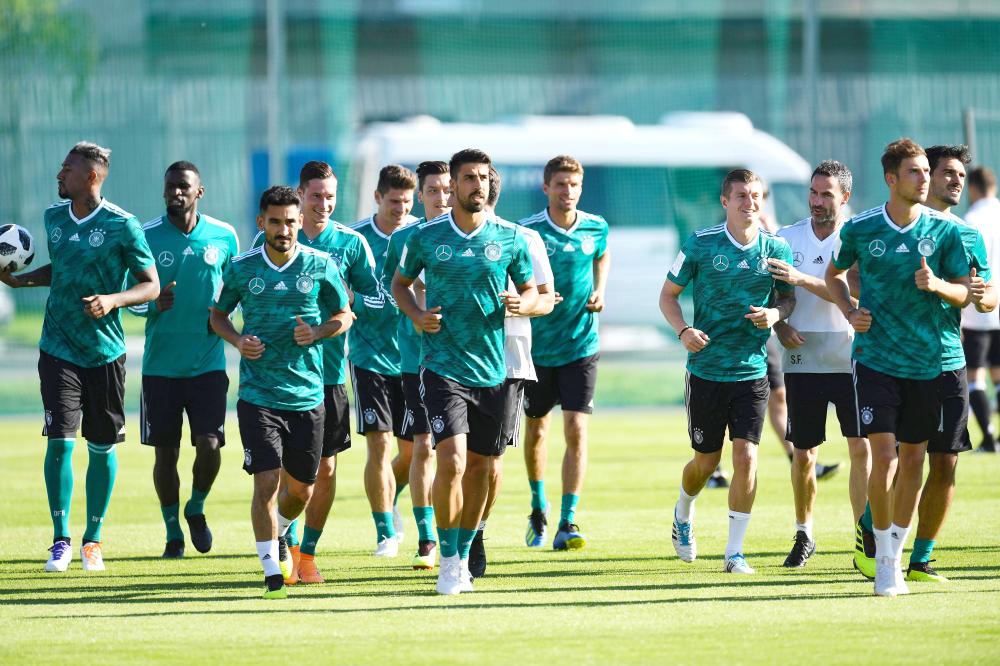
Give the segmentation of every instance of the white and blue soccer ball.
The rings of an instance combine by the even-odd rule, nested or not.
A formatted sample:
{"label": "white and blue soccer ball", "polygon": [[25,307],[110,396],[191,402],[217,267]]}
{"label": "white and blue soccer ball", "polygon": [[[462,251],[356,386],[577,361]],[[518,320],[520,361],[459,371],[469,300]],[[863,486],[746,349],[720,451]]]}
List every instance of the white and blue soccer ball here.
{"label": "white and blue soccer ball", "polygon": [[35,247],[33,239],[27,229],[15,224],[0,225],[0,270],[9,268],[10,272],[17,272],[29,265],[35,256]]}

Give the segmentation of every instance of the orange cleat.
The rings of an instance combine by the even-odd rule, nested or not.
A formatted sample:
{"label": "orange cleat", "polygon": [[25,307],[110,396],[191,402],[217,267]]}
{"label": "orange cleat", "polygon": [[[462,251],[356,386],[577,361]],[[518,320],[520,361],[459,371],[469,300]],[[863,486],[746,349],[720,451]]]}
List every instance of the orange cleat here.
{"label": "orange cleat", "polygon": [[290,575],[286,578],[284,580],[285,585],[294,585],[300,581],[299,568],[301,555],[299,546],[290,546],[288,549],[292,563]]}
{"label": "orange cleat", "polygon": [[315,563],[315,556],[302,553],[298,568],[298,580],[305,584],[317,584],[326,582],[320,573]]}

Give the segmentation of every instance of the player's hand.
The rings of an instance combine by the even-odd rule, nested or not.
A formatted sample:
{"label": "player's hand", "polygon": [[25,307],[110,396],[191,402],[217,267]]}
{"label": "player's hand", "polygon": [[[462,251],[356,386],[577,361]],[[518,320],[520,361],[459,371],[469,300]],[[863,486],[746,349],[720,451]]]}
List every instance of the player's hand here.
{"label": "player's hand", "polygon": [[693,327],[685,329],[679,338],[686,350],[692,353],[696,353],[702,350],[709,344],[710,340],[709,336],[702,331]]}
{"label": "player's hand", "polygon": [[596,291],[591,294],[586,305],[586,309],[591,312],[598,313],[604,309],[604,295],[601,293]]}
{"label": "player's hand", "polygon": [[916,287],[920,290],[935,293],[938,291],[938,284],[939,280],[931,269],[927,266],[926,258],[921,256],[921,266],[914,274]]}
{"label": "player's hand", "polygon": [[159,297],[155,300],[156,307],[158,311],[163,312],[167,311],[173,307],[174,303],[174,294],[173,289],[176,285],[176,281],[172,281],[161,289]]}
{"label": "player's hand", "polygon": [[93,319],[100,319],[114,311],[117,307],[113,295],[92,295],[82,298],[84,312]]}
{"label": "player's hand", "polygon": [[559,292],[555,291],[553,293],[554,298],[553,302],[555,306],[556,305],[560,303],[564,300],[562,296]]}
{"label": "player's hand", "polygon": [[755,328],[766,329],[774,325],[779,319],[779,313],[777,308],[763,308],[751,305],[749,307],[750,312],[743,316],[749,320]]}
{"label": "player's hand", "polygon": [[237,347],[242,357],[252,361],[260,358],[265,350],[265,346],[256,335],[244,335],[239,338]]}
{"label": "player's hand", "polygon": [[866,308],[853,308],[848,312],[847,319],[856,332],[861,333],[865,333],[871,328],[872,318],[870,311]]}
{"label": "player's hand", "polygon": [[782,281],[793,286],[798,286],[803,284],[803,274],[790,264],[780,259],[772,257],[766,260],[769,264],[768,269],[774,279]]}
{"label": "player's hand", "polygon": [[21,285],[21,280],[12,273],[10,265],[0,270],[0,282],[7,285],[12,288],[19,288]]}
{"label": "player's hand", "polygon": [[441,323],[442,315],[440,314],[441,306],[437,306],[428,310],[421,311],[420,317],[413,322],[419,332],[428,333],[438,333],[441,329]]}
{"label": "player's hand", "polygon": [[504,303],[508,313],[515,316],[520,314],[521,300],[520,294],[516,292],[512,292],[506,290],[499,292],[499,298]]}
{"label": "player's hand", "polygon": [[307,323],[302,319],[301,315],[296,316],[297,325],[294,329],[293,334],[295,341],[300,346],[307,346],[312,344],[318,340],[315,328]]}
{"label": "player's hand", "polygon": [[970,282],[969,286],[970,296],[970,303],[975,304],[981,303],[986,293],[986,284],[984,280],[976,275],[976,269],[973,267],[970,272]]}
{"label": "player's hand", "polygon": [[795,349],[805,344],[806,340],[798,330],[785,322],[780,322],[772,327],[781,345],[787,349]]}

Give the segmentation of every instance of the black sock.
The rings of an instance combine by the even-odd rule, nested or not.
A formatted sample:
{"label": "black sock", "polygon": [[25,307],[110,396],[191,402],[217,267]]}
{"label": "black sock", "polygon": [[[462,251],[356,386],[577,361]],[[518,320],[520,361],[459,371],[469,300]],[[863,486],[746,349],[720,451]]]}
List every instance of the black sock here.
{"label": "black sock", "polygon": [[994,438],[992,432],[990,405],[985,391],[981,389],[976,389],[969,392],[969,400],[971,408],[978,423],[983,433],[983,445],[988,448],[994,446]]}

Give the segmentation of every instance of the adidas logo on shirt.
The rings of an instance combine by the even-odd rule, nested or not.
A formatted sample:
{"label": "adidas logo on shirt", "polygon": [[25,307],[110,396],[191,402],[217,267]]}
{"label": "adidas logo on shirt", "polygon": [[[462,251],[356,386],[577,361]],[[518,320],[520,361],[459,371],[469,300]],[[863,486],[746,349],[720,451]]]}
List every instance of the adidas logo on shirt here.
{"label": "adidas logo on shirt", "polygon": [[896,248],[895,252],[898,253],[909,253],[909,250],[904,243],[902,243]]}
{"label": "adidas logo on shirt", "polygon": [[194,254],[194,251],[193,251],[190,246],[186,247],[182,253],[182,255],[189,256]]}
{"label": "adidas logo on shirt", "polygon": [[817,256],[813,261],[814,264],[823,264],[824,262],[824,258],[823,260],[822,256]]}
{"label": "adidas logo on shirt", "polygon": [[279,281],[273,288],[275,290],[287,290],[287,287],[283,281]]}
{"label": "adidas logo on shirt", "polygon": [[470,248],[464,251],[460,256],[465,257],[471,257],[475,255],[474,251]]}
{"label": "adidas logo on shirt", "polygon": [[745,258],[736,266],[740,269],[743,269],[748,270],[751,268]]}
{"label": "adidas logo on shirt", "polygon": [[569,242],[567,242],[563,249],[564,252],[574,252],[575,250],[574,246]]}
{"label": "adidas logo on shirt", "polygon": [[79,237],[78,233],[74,233],[69,239],[69,241],[74,241],[78,242],[80,240]]}

